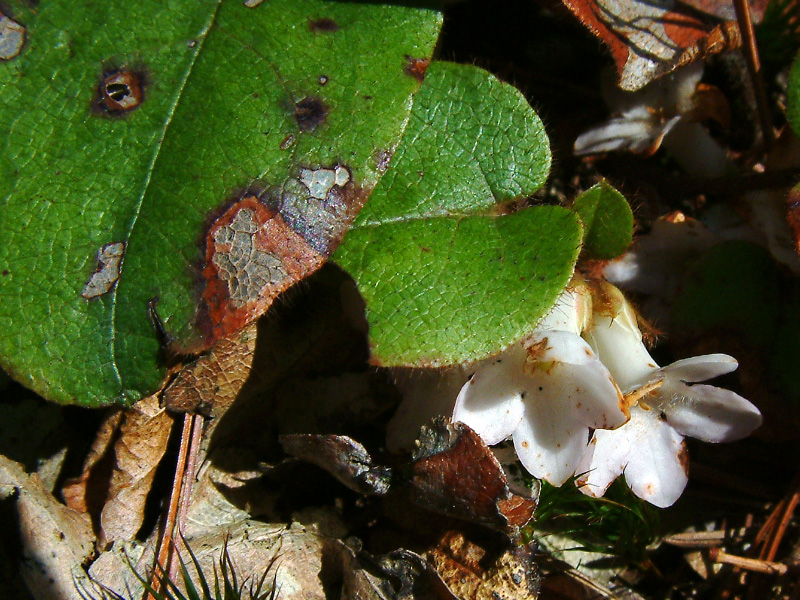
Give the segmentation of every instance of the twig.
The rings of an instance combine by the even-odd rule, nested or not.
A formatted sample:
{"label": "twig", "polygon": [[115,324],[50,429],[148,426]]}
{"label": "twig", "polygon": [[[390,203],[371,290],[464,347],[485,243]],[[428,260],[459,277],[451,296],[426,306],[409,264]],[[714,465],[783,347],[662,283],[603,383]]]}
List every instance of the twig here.
{"label": "twig", "polygon": [[767,98],[761,73],[760,61],[756,44],[754,29],[748,0],[734,0],[734,4],[737,20],[742,37],[744,53],[747,67],[753,88],[761,127],[763,134],[765,152],[774,144],[774,132],[771,120]]}
{"label": "twig", "polygon": [[736,567],[751,571],[768,574],[784,575],[789,571],[789,567],[782,563],[775,562],[743,557],[727,553],[716,547],[709,550],[709,558],[713,561],[718,563],[729,564]]}
{"label": "twig", "polygon": [[[158,548],[156,561],[151,579],[150,585],[155,592],[159,592],[161,587],[161,579],[159,570],[164,571],[170,569],[172,552],[175,546],[173,537],[184,475],[186,468],[187,456],[190,444],[193,421],[193,415],[186,413],[184,417],[179,451],[167,513],[164,522],[161,539]],[[144,600],[156,600],[149,591]]]}
{"label": "twig", "polygon": [[698,548],[713,547],[718,545],[723,542],[732,541],[738,541],[744,538],[748,532],[747,528],[742,527],[734,530],[726,530],[704,531],[674,534],[664,538],[664,542],[671,545],[686,548]]}

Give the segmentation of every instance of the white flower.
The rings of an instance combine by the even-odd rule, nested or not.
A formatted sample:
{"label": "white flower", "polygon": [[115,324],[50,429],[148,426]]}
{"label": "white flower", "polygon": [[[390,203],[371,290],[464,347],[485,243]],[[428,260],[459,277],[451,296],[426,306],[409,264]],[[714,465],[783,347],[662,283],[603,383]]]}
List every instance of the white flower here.
{"label": "white flower", "polygon": [[709,442],[733,441],[745,437],[761,424],[761,416],[757,408],[744,398],[728,390],[696,383],[731,372],[739,365],[732,357],[722,354],[707,355],[681,360],[660,369],[644,346],[634,310],[617,289],[607,284],[603,288],[609,308],[595,314],[593,328],[585,334],[591,346],[609,370],[630,404],[639,403],[630,409],[631,421],[615,431],[595,431],[579,470],[585,473],[580,482],[582,492],[601,497],[615,478],[624,473],[627,482],[636,495],[660,507],[670,506],[679,498],[687,482],[687,460],[682,436],[690,436]]}
{"label": "white flower", "polygon": [[607,370],[589,346],[579,335],[589,314],[590,296],[584,285],[578,285],[564,293],[552,311],[535,332],[521,344],[516,344],[495,359],[481,365],[457,395],[452,420],[464,422],[477,432],[488,446],[496,444],[511,436],[521,464],[534,476],[558,487],[574,474],[585,451],[590,429],[619,427],[628,420],[627,406],[620,391]]}

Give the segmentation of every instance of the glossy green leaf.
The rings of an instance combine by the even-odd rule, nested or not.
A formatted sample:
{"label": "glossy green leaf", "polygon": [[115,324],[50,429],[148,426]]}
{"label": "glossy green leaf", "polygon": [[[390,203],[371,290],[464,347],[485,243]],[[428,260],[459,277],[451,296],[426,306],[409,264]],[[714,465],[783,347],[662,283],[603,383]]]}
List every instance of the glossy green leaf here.
{"label": "glossy green leaf", "polygon": [[332,259],[354,277],[365,300],[374,361],[384,365],[449,365],[490,355],[527,334],[553,304],[570,279],[580,247],[582,230],[576,213],[557,206],[530,207],[509,215],[497,204],[528,197],[544,183],[551,163],[548,143],[541,121],[518,91],[476,67],[433,62],[415,102],[405,135],[388,171]]}
{"label": "glossy green leaf", "polygon": [[622,194],[606,182],[602,181],[578,196],[572,208],[579,214],[585,228],[584,249],[591,256],[602,259],[611,259],[623,253],[632,242],[633,228],[633,216],[630,206]]}
{"label": "glossy green leaf", "polygon": [[800,55],[798,55],[790,72],[787,90],[787,117],[789,122],[796,134],[800,136]]}
{"label": "glossy green leaf", "polygon": [[[115,4],[44,0],[36,3],[17,1],[2,10],[25,30],[25,42],[17,56],[0,62],[0,307],[0,364],[15,377],[53,401],[91,405],[132,402],[157,389],[164,375],[162,342],[189,348],[198,346],[205,236],[211,220],[246,190],[280,197],[297,187],[304,168],[343,167],[362,198],[375,186],[406,125],[419,80],[408,69],[408,59],[430,57],[442,21],[439,12],[402,6],[310,0],[268,0],[251,9],[240,0],[140,0]],[[140,106],[125,111],[134,93],[115,77],[136,76],[144,92]],[[115,267],[122,271],[113,288]],[[155,325],[163,325],[162,340]]]}

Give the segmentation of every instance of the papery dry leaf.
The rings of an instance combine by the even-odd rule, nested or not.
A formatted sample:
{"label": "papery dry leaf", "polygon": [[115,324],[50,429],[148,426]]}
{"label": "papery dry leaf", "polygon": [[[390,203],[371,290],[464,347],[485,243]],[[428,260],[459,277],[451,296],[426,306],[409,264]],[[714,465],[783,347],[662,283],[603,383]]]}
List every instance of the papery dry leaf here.
{"label": "papery dry leaf", "polygon": [[537,503],[536,499],[525,498],[511,492],[503,469],[496,457],[473,430],[463,423],[449,423],[443,418],[437,418],[428,426],[422,428],[419,445],[413,456],[411,487],[411,496],[414,502],[428,509],[506,532],[513,537],[517,536],[520,528],[532,518]]}
{"label": "papery dry leaf", "polygon": [[170,410],[180,412],[198,411],[209,412],[216,418],[222,415],[233,402],[249,375],[255,349],[257,327],[255,321],[235,334],[218,342],[210,351],[185,367],[165,389],[163,393],[164,404]]}
{"label": "papery dry leaf", "polygon": [[454,595],[463,600],[531,600],[538,597],[538,575],[533,559],[533,548],[528,545],[513,545],[500,551],[475,542],[459,531],[448,531],[443,536],[436,547],[426,552],[425,556]]}
{"label": "papery dry leaf", "polygon": [[159,404],[157,396],[152,396],[142,400],[125,412],[118,437],[113,448],[115,461],[109,485],[108,500],[103,507],[100,519],[100,534],[101,546],[111,541],[132,539],[143,523],[145,504],[157,467],[165,453],[172,425],[172,419]]}
{"label": "papery dry leaf", "polygon": [[373,495],[383,495],[388,492],[392,473],[390,468],[374,464],[370,455],[362,445],[351,438],[339,435],[288,434],[280,436],[280,441],[285,451],[292,456],[311,463],[327,471],[341,483],[356,492]]}
{"label": "papery dry leaf", "polygon": [[741,46],[741,35],[735,22],[727,21],[721,23],[716,19],[701,19],[696,11],[691,10],[672,0],[562,0],[567,7],[585,26],[609,48],[616,64],[621,88],[628,91],[638,90],[661,75],[711,55],[734,50]]}
{"label": "papery dry leaf", "polygon": [[89,512],[92,503],[89,497],[92,493],[90,489],[91,485],[90,480],[94,468],[106,454],[110,447],[114,436],[122,419],[123,411],[119,409],[111,409],[106,415],[99,428],[83,466],[83,470],[80,476],[67,480],[62,489],[62,495],[68,507],[81,512]]}
{"label": "papery dry leaf", "polygon": [[60,503],[46,490],[37,474],[28,475],[19,464],[0,456],[0,498],[6,498],[15,493],[22,549],[20,568],[24,580],[36,600],[81,600],[73,581],[85,575],[80,565],[91,555],[94,539],[89,517]]}

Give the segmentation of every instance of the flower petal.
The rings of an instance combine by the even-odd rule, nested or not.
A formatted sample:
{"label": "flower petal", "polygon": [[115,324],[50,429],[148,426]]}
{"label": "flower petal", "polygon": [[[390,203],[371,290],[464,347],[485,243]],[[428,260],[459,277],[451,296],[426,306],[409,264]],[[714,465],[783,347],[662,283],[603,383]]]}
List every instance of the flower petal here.
{"label": "flower petal", "polygon": [[675,503],[682,493],[688,481],[688,458],[682,436],[668,424],[659,418],[655,411],[645,411],[638,409],[634,414],[643,413],[642,425],[637,430],[637,438],[635,444],[636,451],[630,453],[629,460],[624,472],[627,484],[637,496],[661,508],[665,508]]}
{"label": "flower petal", "polygon": [[690,386],[670,379],[666,381],[660,392],[662,399],[661,410],[665,413],[668,423],[683,435],[690,436],[708,442],[728,442],[744,438],[761,425],[762,419],[760,412],[752,403],[735,393],[725,389],[699,384]]}
{"label": "flower petal", "polygon": [[590,292],[583,281],[576,278],[570,283],[568,288],[560,295],[552,309],[539,323],[536,329],[538,331],[563,331],[579,335],[585,327],[590,319],[592,301]]}
{"label": "flower petal", "polygon": [[[635,443],[635,424],[629,423],[613,431],[596,429],[576,471],[579,475],[577,483],[581,492],[594,497],[602,497],[614,480],[622,474]],[[635,408],[631,410],[635,414],[639,409]]]}
{"label": "flower petal", "polygon": [[540,396],[531,401],[526,397],[525,415],[513,434],[514,445],[519,459],[527,471],[537,478],[542,479],[555,486],[560,486],[574,474],[584,453],[589,432],[587,427],[576,422],[570,410],[565,410],[566,407],[558,406],[559,398],[545,395]]}
{"label": "flower petal", "polygon": [[732,372],[738,368],[738,360],[726,354],[710,354],[679,360],[661,369],[662,373],[668,377],[689,383],[703,381],[710,379]]}
{"label": "flower petal", "polygon": [[627,393],[649,381],[659,367],[652,358],[642,342],[642,338],[634,318],[624,312],[611,319],[605,316],[595,315],[594,327],[585,334],[587,340],[623,392]]}
{"label": "flower petal", "polygon": [[498,357],[479,367],[471,379],[464,384],[457,396],[452,416],[453,421],[463,422],[476,431],[487,445],[497,444],[512,434],[522,418],[524,410],[522,398],[525,388],[524,363],[527,357],[527,351],[518,343]]}
{"label": "flower petal", "polygon": [[659,507],[665,507],[674,503],[683,491],[688,479],[684,463],[685,452],[681,436],[660,419],[657,411],[647,411],[634,406],[631,410],[631,420],[625,425],[614,431],[596,430],[578,470],[585,473],[579,480],[580,490],[589,495],[598,497],[604,494],[614,479],[624,472],[628,484],[637,496]]}

